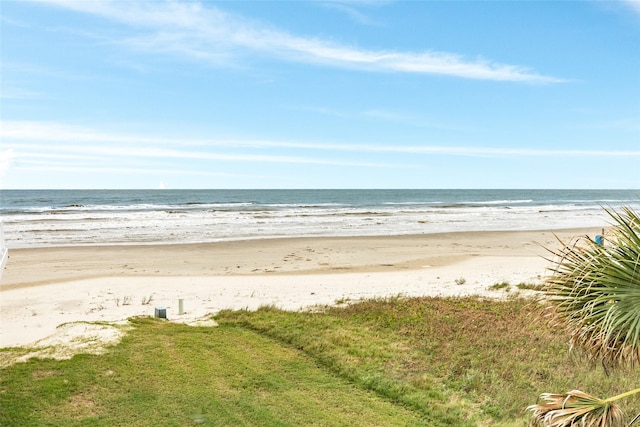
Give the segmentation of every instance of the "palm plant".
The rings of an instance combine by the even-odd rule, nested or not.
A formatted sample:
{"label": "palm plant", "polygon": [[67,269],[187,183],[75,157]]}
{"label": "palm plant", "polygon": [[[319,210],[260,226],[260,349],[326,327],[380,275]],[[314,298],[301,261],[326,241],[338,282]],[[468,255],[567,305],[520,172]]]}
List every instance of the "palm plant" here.
{"label": "palm plant", "polygon": [[[640,360],[640,216],[630,208],[623,208],[621,212],[607,211],[614,221],[605,245],[598,244],[587,238],[578,239],[568,245],[563,243],[559,251],[551,251],[556,258],[552,274],[546,282],[545,293],[560,323],[565,325],[570,334],[572,347],[580,348],[592,359],[601,361],[605,368],[626,365],[633,368]],[[640,392],[640,388],[608,399],[599,399],[577,390],[562,394],[546,393],[540,396],[544,403],[527,407],[533,412],[533,423],[545,426],[622,426],[625,422],[625,416],[616,401]]]}

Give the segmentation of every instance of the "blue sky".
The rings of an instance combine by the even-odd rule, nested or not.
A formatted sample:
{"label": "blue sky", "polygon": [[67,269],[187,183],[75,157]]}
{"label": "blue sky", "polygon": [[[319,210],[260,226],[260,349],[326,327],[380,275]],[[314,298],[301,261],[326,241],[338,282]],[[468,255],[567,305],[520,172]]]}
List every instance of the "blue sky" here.
{"label": "blue sky", "polygon": [[320,1],[256,2],[73,1],[55,0],[26,2],[0,2],[1,30],[0,188],[640,188],[640,1]]}

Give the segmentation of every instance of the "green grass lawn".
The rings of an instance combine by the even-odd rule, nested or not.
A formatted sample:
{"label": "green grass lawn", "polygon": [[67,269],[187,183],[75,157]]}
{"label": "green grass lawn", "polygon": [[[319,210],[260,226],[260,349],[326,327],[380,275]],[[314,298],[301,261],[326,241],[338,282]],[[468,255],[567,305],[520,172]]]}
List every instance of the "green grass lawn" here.
{"label": "green grass lawn", "polygon": [[[607,376],[602,369],[568,354],[567,336],[538,319],[539,307],[530,300],[489,301],[476,299],[398,298],[360,302],[343,308],[332,307],[314,312],[295,313],[265,307],[257,311],[227,311],[217,314],[218,328],[193,327],[147,318],[132,319],[135,328],[104,355],[78,355],[67,361],[32,360],[2,369],[0,388],[0,425],[5,426],[183,426],[196,425],[229,426],[253,425],[268,426],[306,425],[327,426],[425,426],[527,425],[528,417],[524,409],[542,392],[564,392],[575,388],[604,397],[637,387],[640,379],[636,372],[614,372]],[[639,400],[625,402],[629,414],[640,411]]]}

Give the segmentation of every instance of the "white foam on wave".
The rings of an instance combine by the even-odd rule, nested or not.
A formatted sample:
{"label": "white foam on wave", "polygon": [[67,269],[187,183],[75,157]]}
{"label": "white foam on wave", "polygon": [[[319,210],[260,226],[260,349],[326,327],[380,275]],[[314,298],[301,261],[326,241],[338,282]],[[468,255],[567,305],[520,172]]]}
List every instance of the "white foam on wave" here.
{"label": "white foam on wave", "polygon": [[404,206],[369,208],[319,207],[303,208],[298,207],[256,211],[236,210],[212,211],[208,209],[169,211],[163,209],[80,213],[76,212],[63,215],[29,215],[28,219],[17,216],[7,218],[6,238],[8,247],[123,244],[168,243],[188,243],[259,238],[318,236],[396,235],[462,231],[548,229],[604,226],[607,220],[606,213],[597,207],[545,206],[526,206],[514,207],[492,206],[444,208],[402,205]]}

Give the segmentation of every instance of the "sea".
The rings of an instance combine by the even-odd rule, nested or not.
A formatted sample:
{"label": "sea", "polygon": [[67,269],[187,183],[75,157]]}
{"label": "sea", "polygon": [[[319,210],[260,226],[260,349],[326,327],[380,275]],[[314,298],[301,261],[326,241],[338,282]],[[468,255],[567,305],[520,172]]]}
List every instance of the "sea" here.
{"label": "sea", "polygon": [[612,222],[605,209],[618,210],[623,206],[640,209],[640,190],[411,190],[392,189],[376,190],[162,190],[0,190],[0,224],[6,249],[88,245],[152,244],[174,244],[291,237],[403,235],[486,230],[523,230],[604,227]]}

